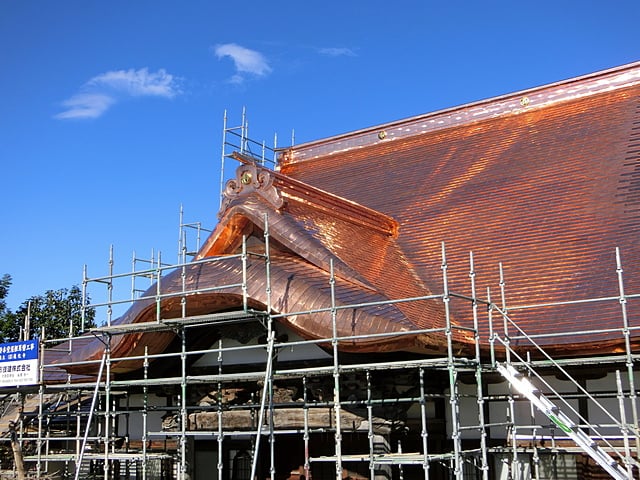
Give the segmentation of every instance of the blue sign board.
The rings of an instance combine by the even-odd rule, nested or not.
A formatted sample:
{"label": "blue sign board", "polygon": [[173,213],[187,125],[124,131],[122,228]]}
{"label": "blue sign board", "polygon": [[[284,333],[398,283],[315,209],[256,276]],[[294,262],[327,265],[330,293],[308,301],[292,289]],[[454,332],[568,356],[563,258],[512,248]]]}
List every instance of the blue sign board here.
{"label": "blue sign board", "polygon": [[38,383],[38,363],[39,349],[37,340],[29,340],[27,341],[15,342],[0,344],[0,387],[4,387],[24,385],[33,385]]}

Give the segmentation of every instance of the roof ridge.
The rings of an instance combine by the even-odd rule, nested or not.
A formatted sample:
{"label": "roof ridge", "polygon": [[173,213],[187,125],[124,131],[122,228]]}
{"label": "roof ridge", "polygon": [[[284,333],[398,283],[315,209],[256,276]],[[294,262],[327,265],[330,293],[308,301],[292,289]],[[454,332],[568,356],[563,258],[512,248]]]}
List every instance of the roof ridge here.
{"label": "roof ridge", "polygon": [[290,165],[385,142],[416,136],[426,132],[439,130],[488,119],[503,115],[521,113],[553,104],[629,86],[640,83],[640,62],[634,62],[613,68],[522,90],[428,113],[306,143],[281,149],[278,160],[280,166]]}

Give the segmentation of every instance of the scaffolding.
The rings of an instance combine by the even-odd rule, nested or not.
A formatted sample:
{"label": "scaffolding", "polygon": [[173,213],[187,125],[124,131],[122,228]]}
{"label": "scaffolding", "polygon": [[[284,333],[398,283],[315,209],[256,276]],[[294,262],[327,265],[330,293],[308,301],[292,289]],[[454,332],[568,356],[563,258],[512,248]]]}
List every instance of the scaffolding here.
{"label": "scaffolding", "polygon": [[[29,471],[36,478],[164,479],[343,478],[396,479],[524,479],[597,477],[599,471],[617,479],[638,478],[640,445],[636,383],[639,353],[633,350],[631,339],[639,326],[629,324],[628,301],[640,297],[640,293],[625,293],[621,252],[616,251],[617,295],[571,302],[620,304],[620,324],[603,332],[620,338],[625,350],[615,355],[554,359],[511,319],[511,312],[541,308],[540,304],[510,305],[502,265],[495,291],[478,292],[473,253],[468,256],[468,292],[451,292],[446,245],[441,245],[441,292],[425,297],[396,299],[373,303],[344,305],[336,302],[336,277],[332,266],[326,277],[331,303],[305,311],[278,313],[271,304],[270,247],[269,217],[265,216],[261,247],[254,252],[245,237],[238,254],[195,259],[204,229],[200,223],[185,223],[181,208],[177,264],[164,263],[159,252],[146,261],[133,255],[130,272],[116,273],[111,249],[107,275],[91,277],[84,268],[83,297],[96,285],[106,289],[105,300],[82,306],[101,310],[103,325],[81,334],[71,331],[66,339],[41,339],[42,347],[74,349],[74,343],[90,334],[105,343],[102,358],[67,364],[40,362],[40,384],[5,393],[2,419],[11,417],[17,407],[23,410],[19,433]],[[340,310],[436,299],[443,304],[446,322],[443,328],[339,337],[335,320]],[[339,344],[358,339],[441,334],[447,348],[442,356],[344,354]],[[114,357],[110,348],[113,338],[148,332],[174,332],[176,341],[163,352]],[[238,260],[243,268],[235,283],[204,288],[189,288],[185,279],[189,267]],[[332,316],[332,337],[310,340],[286,335],[278,322],[287,315],[311,316],[327,312]],[[238,309],[199,315],[187,315],[192,296],[232,288],[242,291]],[[152,321],[123,325],[113,321],[113,310],[145,299],[155,305]],[[267,304],[257,306],[249,300],[248,262],[263,262]],[[204,347],[196,341],[207,328],[252,332],[257,341],[241,343],[224,338]],[[77,371],[87,367],[98,371],[93,380],[79,381],[69,374],[66,381],[49,382],[47,372],[61,368]],[[465,304],[473,324],[462,327],[451,322],[450,305]],[[453,347],[457,330],[474,337],[473,354],[462,354]],[[168,271],[181,271],[182,288],[170,293],[161,291],[163,279]],[[180,300],[180,315],[165,319],[161,304],[169,298]],[[225,116],[222,159],[228,158],[236,128],[227,128]],[[283,352],[316,351],[314,358],[283,362]],[[121,362],[139,362],[140,368],[123,376],[113,374]],[[116,283],[131,285],[129,297],[118,300],[113,293]],[[248,151],[244,113],[238,137],[240,151]],[[283,458],[299,458],[299,465],[282,471]],[[481,319],[490,326],[486,337],[478,326]],[[186,232],[196,229],[194,249]],[[266,162],[266,147],[262,144],[259,162]],[[139,280],[149,281],[149,288],[139,289]],[[209,362],[198,368],[198,360],[207,357]],[[543,305],[549,310],[567,302]],[[585,329],[578,334],[602,333]],[[239,357],[250,361],[234,363]]]}
{"label": "scaffolding", "polygon": [[[466,302],[474,318],[475,356],[461,356],[455,353],[451,339],[456,328],[448,318],[445,327],[435,332],[447,338],[447,354],[441,357],[402,359],[344,359],[338,344],[355,338],[336,336],[335,319],[339,309],[357,307],[335,303],[335,275],[328,274],[332,302],[321,310],[331,312],[335,332],[331,338],[312,340],[279,338],[275,326],[284,314],[272,313],[271,304],[259,309],[249,306],[246,296],[246,259],[251,256],[262,260],[269,280],[269,229],[265,218],[265,252],[250,253],[245,239],[240,255],[244,271],[237,284],[245,294],[240,310],[190,317],[185,314],[189,295],[198,292],[186,289],[172,294],[184,300],[180,318],[161,318],[141,324],[117,325],[111,322],[113,280],[125,277],[151,277],[158,285],[167,270],[184,269],[198,262],[227,261],[229,256],[165,265],[157,258],[153,267],[121,274],[113,273],[113,258],[110,254],[109,275],[84,279],[85,288],[93,283],[107,286],[108,301],[90,306],[106,309],[104,326],[90,330],[106,342],[96,382],[46,383],[47,369],[61,366],[42,364],[38,392],[20,396],[25,415],[20,433],[23,444],[34,446],[25,459],[37,478],[51,473],[53,464],[62,478],[193,478],[193,443],[206,438],[217,442],[217,478],[230,478],[231,465],[224,460],[225,445],[239,438],[250,443],[250,478],[282,476],[276,467],[280,437],[298,438],[305,452],[298,477],[311,478],[317,470],[338,478],[358,472],[366,478],[446,478],[478,478],[548,478],[549,460],[568,453],[595,451],[600,465],[609,464],[613,478],[635,478],[638,450],[636,371],[637,353],[632,351],[629,339],[635,327],[627,324],[626,301],[637,296],[624,293],[620,253],[616,254],[620,296],[585,300],[621,304],[621,322],[617,332],[625,342],[626,352],[615,356],[555,360],[545,355],[535,361],[522,356],[513,344],[533,346],[545,352],[510,319],[502,274],[500,280],[500,304],[477,294],[472,254],[469,263],[470,296],[448,290],[446,248],[442,247],[442,292],[430,297],[444,302]],[[113,336],[152,331],[175,331],[180,340],[178,350],[140,357],[112,358],[108,347]],[[189,349],[187,340],[190,329],[225,325],[243,328],[251,322],[264,331],[265,344],[225,346],[222,340],[206,349]],[[328,344],[326,362],[308,367],[279,367],[275,361],[280,350]],[[607,366],[616,390],[589,391],[568,372],[573,367]],[[375,378],[407,377],[417,386],[389,397],[382,394]],[[242,371],[226,370],[225,356],[258,352],[264,361]],[[252,399],[230,405],[222,396],[240,384],[255,384]],[[132,379],[117,379],[109,372],[118,362],[141,361],[143,366]],[[190,391],[204,385],[216,387],[217,397],[208,405],[190,403]],[[194,374],[188,366],[204,355],[213,355],[219,360],[216,372]],[[150,365],[174,360],[180,375],[155,377]],[[346,435],[367,437],[368,451],[356,452],[344,445]],[[301,394],[284,400],[276,394],[276,385],[299,385]],[[331,438],[332,452],[314,452],[312,437]],[[158,388],[173,392],[175,404],[156,406]],[[480,314],[488,317],[491,335],[481,340],[477,325]],[[160,410],[175,424],[161,429],[149,418]],[[329,396],[311,395],[314,386],[331,385]],[[435,433],[448,444],[432,451],[430,439]],[[480,357],[480,342],[491,344],[490,359]],[[317,424],[318,412],[330,412],[326,426]],[[506,408],[505,418],[496,418],[492,404]],[[208,428],[193,428],[199,415],[206,419]],[[562,375],[564,388],[551,386],[554,376]],[[432,410],[446,410],[445,426]],[[159,305],[168,294],[158,294],[153,299]],[[402,333],[409,336],[428,332],[419,330]],[[318,308],[295,314],[315,315]],[[139,438],[129,430],[139,424]],[[539,406],[543,416],[525,405]],[[496,372],[502,374],[504,382],[496,381]],[[236,424],[226,418],[233,413]],[[392,417],[404,411],[403,419]],[[46,339],[45,344],[60,340]]]}

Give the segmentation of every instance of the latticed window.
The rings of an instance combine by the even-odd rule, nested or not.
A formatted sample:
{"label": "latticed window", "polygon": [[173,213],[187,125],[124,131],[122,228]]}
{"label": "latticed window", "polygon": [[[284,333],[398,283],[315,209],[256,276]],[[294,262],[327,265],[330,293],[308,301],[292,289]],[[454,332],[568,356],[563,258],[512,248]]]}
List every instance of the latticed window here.
{"label": "latticed window", "polygon": [[235,456],[233,460],[233,469],[232,480],[250,480],[251,472],[251,465],[252,465],[250,453],[245,450],[240,450]]}

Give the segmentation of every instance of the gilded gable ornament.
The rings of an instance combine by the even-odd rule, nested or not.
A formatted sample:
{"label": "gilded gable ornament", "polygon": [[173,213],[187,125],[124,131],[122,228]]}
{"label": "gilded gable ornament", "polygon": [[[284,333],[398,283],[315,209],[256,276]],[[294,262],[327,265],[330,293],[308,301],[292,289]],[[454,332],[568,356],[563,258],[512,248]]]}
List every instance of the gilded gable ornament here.
{"label": "gilded gable ornament", "polygon": [[230,203],[235,199],[247,197],[253,193],[257,194],[275,208],[278,209],[283,206],[284,201],[280,193],[273,184],[273,177],[268,169],[261,168],[254,164],[245,164],[237,167],[235,178],[229,180],[226,184],[223,193],[223,199],[220,211],[218,215],[220,217],[227,209]]}

